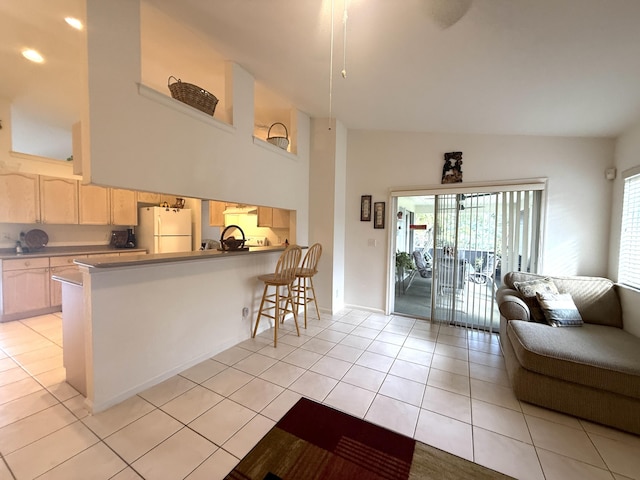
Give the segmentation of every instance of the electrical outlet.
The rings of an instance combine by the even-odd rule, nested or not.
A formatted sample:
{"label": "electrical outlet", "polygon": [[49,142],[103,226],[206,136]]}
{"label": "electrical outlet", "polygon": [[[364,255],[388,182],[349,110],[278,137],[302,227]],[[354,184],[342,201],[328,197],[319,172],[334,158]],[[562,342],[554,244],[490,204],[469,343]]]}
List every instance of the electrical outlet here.
{"label": "electrical outlet", "polygon": [[248,316],[249,312],[249,311],[248,307],[244,307],[242,310],[242,317],[245,318]]}

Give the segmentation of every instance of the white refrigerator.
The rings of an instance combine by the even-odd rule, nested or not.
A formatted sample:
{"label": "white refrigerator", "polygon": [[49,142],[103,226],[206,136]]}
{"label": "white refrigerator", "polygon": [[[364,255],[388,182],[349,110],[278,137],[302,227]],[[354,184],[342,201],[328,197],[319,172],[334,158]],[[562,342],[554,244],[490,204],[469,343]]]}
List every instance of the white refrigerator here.
{"label": "white refrigerator", "polygon": [[137,247],[146,248],[149,254],[162,253],[187,252],[192,251],[192,233],[191,210],[160,207],[143,207],[139,211],[138,227],[136,233]]}

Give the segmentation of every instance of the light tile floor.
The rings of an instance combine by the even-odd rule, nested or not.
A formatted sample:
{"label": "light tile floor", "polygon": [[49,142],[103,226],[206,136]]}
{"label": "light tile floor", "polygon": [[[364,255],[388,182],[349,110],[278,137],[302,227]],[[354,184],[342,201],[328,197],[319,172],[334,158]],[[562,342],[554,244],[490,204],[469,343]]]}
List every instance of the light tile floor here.
{"label": "light tile floor", "polygon": [[518,401],[511,391],[496,335],[409,319],[353,310],[309,321],[309,328],[296,336],[289,321],[282,326],[277,349],[272,348],[272,330],[243,342],[100,414],[89,415],[83,406],[83,397],[66,383],[62,359],[61,317],[58,313],[0,325],[0,480],[9,479],[208,479],[223,478],[302,395],[520,479],[640,479],[640,438]]}

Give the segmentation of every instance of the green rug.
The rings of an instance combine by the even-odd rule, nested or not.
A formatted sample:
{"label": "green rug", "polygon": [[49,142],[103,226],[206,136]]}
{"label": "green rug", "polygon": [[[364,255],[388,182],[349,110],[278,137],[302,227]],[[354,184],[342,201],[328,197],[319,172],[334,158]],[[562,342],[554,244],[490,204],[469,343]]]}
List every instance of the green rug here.
{"label": "green rug", "polygon": [[232,480],[316,480],[327,479],[362,480],[475,479],[505,479],[512,478],[386,429],[302,397],[291,409],[246,456],[226,478]]}

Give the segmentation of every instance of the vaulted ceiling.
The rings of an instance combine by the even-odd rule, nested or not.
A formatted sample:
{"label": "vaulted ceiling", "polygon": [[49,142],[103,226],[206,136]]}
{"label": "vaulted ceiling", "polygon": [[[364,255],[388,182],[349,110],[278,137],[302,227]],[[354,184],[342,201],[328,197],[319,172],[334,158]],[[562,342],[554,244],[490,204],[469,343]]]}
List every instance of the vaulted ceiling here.
{"label": "vaulted ceiling", "polygon": [[[209,38],[223,57],[237,62],[262,83],[313,117],[335,116],[349,128],[468,133],[614,137],[640,119],[640,27],[640,0],[445,0],[470,4],[460,21],[443,28],[433,11],[443,0],[348,0],[346,35],[343,22],[344,0],[145,0],[152,6]],[[83,0],[25,0],[0,3],[0,61],[4,68],[0,83],[0,97],[7,99],[19,110],[57,128],[68,129],[79,118],[77,94],[80,33],[68,28],[61,20],[65,15],[83,15]],[[44,65],[31,65],[18,55],[24,45],[39,48],[48,59]],[[331,14],[333,13],[333,75],[330,87]],[[346,64],[346,79],[339,74]]]}

